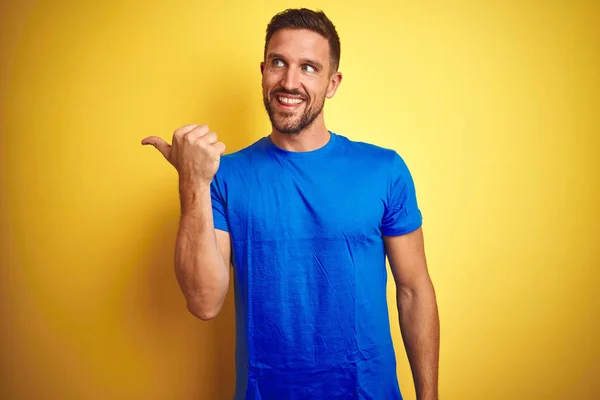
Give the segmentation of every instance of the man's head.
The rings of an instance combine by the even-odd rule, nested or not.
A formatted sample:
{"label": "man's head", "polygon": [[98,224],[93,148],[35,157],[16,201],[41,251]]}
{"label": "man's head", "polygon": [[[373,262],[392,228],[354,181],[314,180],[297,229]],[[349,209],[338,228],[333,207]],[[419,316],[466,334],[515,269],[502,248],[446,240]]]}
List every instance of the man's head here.
{"label": "man's head", "polygon": [[334,26],[324,13],[305,9],[289,9],[274,16],[268,26],[265,44],[264,60],[261,64],[263,95],[264,103],[274,129],[282,133],[297,134],[309,127],[321,115],[325,99],[333,97],[341,80],[341,75],[338,71],[340,56],[340,41]]}

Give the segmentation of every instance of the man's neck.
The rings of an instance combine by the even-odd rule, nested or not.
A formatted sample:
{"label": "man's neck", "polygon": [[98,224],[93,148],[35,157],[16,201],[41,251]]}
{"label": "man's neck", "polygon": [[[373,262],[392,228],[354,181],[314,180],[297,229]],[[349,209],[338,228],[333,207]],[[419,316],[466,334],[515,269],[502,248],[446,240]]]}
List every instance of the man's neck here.
{"label": "man's neck", "polygon": [[305,130],[298,134],[286,134],[279,132],[273,128],[270,137],[274,144],[280,148],[288,151],[299,152],[306,152],[316,150],[326,145],[330,139],[330,134],[324,123],[324,121],[317,119]]}

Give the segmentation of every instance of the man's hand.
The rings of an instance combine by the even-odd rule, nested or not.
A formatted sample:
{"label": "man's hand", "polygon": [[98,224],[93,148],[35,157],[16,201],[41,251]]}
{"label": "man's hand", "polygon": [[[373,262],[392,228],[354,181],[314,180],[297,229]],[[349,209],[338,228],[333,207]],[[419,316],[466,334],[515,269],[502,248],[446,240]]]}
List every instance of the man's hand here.
{"label": "man's hand", "polygon": [[179,174],[185,181],[198,182],[209,185],[217,171],[220,163],[220,157],[225,151],[225,145],[221,142],[217,142],[217,134],[209,130],[208,126],[192,124],[184,126],[176,130],[173,135],[172,145],[170,145],[161,138],[154,136],[148,137],[142,140],[142,145],[152,145],[175,167]]}

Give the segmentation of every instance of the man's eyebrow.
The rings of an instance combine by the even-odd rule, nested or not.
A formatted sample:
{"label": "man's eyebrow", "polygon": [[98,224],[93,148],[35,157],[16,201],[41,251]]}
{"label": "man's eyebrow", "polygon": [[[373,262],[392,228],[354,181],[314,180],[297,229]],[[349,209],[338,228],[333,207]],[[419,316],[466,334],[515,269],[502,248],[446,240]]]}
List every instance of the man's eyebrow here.
{"label": "man's eyebrow", "polygon": [[[318,69],[322,69],[323,65],[319,62],[315,60],[307,58],[303,58],[299,61],[303,64],[310,64],[314,66]],[[276,53],[270,53],[267,55],[267,59],[280,59],[285,60],[285,58],[282,54]]]}
{"label": "man's eyebrow", "polygon": [[316,69],[322,69],[323,67],[323,65],[319,62],[318,61],[306,58],[304,58],[300,60],[303,64],[310,64],[316,67],[318,68]]}
{"label": "man's eyebrow", "polygon": [[267,58],[284,58],[283,55],[282,55],[278,53],[269,53],[267,56]]}

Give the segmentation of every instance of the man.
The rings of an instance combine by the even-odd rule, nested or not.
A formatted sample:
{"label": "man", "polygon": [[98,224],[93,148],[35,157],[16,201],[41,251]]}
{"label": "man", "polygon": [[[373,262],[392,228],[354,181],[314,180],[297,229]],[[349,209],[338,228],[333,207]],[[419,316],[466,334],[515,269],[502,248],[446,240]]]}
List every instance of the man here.
{"label": "man", "polygon": [[437,378],[439,343],[439,325],[435,296],[425,260],[421,220],[412,179],[407,166],[395,151],[350,140],[326,129],[323,112],[324,99],[333,97],[343,77],[339,71],[340,43],[335,27],[323,13],[297,8],[275,15],[267,27],[264,60],[261,64],[263,96],[273,132],[243,150],[224,156],[225,146],[207,126],[188,125],[174,131],[172,147],[158,137],[145,138],[142,143],[154,145],[178,171],[182,214],[176,243],[175,272],[191,313],[206,321],[217,316],[228,290],[230,263],[234,271],[237,341],[236,350],[236,399],[401,399],[396,374],[396,362],[390,331],[386,295],[386,254],[397,286],[397,300],[402,334],[414,377],[418,399],[437,399]]}

